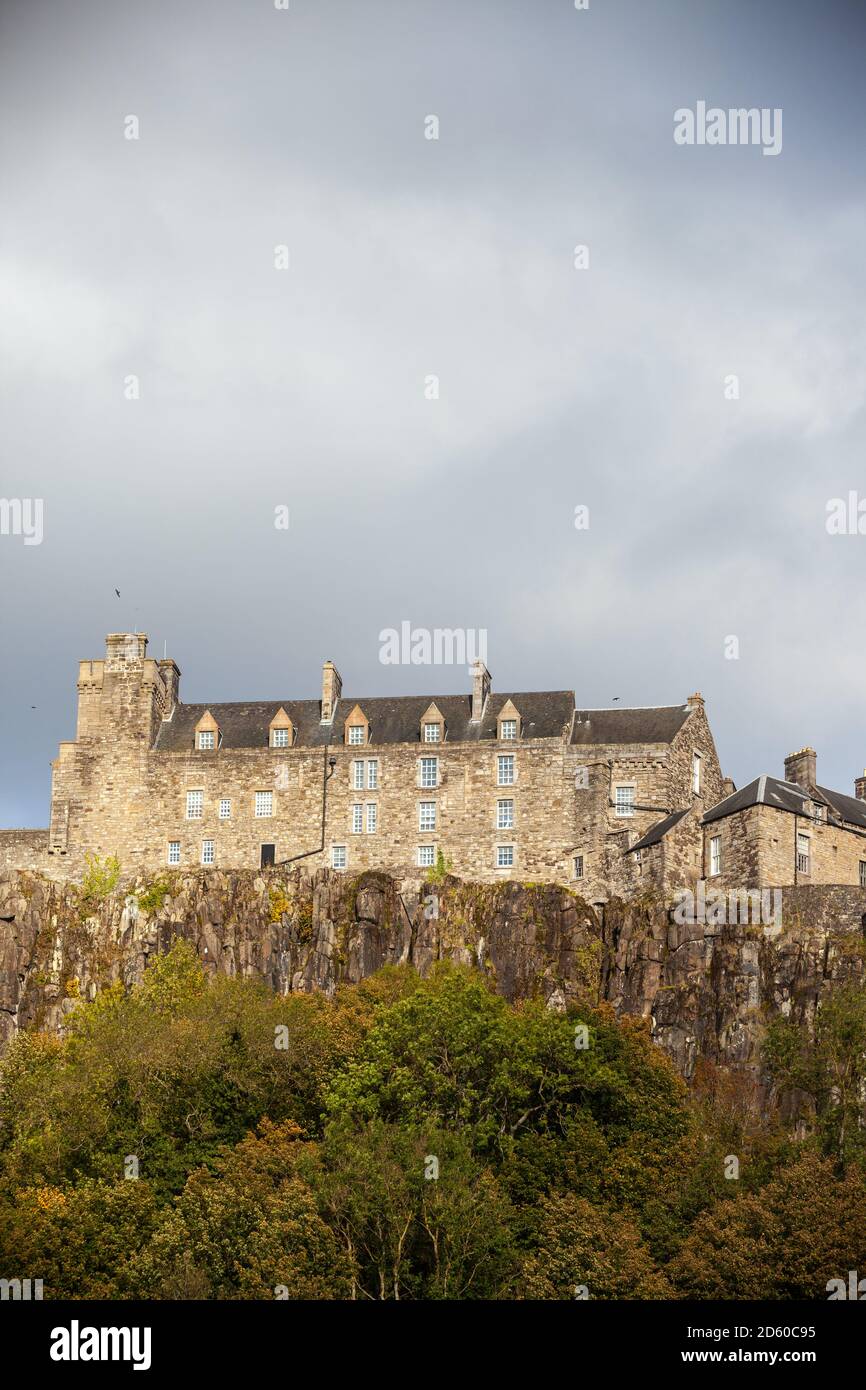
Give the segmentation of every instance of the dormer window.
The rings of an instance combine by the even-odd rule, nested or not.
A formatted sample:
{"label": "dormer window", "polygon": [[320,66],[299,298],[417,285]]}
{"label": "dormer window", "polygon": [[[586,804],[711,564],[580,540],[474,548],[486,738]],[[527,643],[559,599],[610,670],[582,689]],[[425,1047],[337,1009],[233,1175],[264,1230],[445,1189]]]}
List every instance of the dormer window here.
{"label": "dormer window", "polygon": [[349,745],[356,746],[362,746],[370,742],[369,723],[360,706],[356,705],[346,719],[344,727],[344,742]]}
{"label": "dormer window", "polygon": [[420,726],[420,738],[423,743],[440,743],[445,741],[445,723],[444,718],[434,701],[430,704],[422,716]]}
{"label": "dormer window", "polygon": [[202,751],[214,751],[220,747],[220,733],[218,723],[208,709],[202,716],[195,727],[194,742],[196,749]]}
{"label": "dormer window", "polygon": [[520,738],[521,722],[519,713],[511,700],[509,698],[500,710],[497,722],[497,738],[502,741],[514,741]]}
{"label": "dormer window", "polygon": [[294,741],[294,728],[292,722],[285,709],[281,707],[272,720],[269,727],[269,746],[273,748],[290,748]]}

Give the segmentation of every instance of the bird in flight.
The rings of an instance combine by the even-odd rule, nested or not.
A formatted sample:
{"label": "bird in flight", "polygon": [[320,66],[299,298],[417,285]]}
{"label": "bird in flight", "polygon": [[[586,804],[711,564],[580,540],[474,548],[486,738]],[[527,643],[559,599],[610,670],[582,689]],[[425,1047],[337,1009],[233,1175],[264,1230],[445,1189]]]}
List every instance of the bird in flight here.
{"label": "bird in flight", "polygon": [[118,598],[120,597],[120,593],[119,589],[115,588],[115,592]]}

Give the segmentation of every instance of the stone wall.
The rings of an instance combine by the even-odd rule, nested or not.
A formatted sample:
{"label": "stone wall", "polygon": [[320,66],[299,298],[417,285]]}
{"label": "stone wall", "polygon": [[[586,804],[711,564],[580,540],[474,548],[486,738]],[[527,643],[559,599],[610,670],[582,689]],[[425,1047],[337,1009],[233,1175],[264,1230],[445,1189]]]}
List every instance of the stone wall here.
{"label": "stone wall", "polygon": [[[710,874],[710,837],[721,835],[722,874],[709,882],[720,887],[750,887],[834,884],[860,886],[860,861],[866,863],[866,835],[801,816],[768,805],[758,805],[711,823],[705,829],[705,873]],[[806,874],[796,866],[797,833],[807,834],[810,844],[810,872]]]}
{"label": "stone wall", "polygon": [[33,869],[44,870],[47,866],[48,829],[14,829],[0,831],[0,870]]}

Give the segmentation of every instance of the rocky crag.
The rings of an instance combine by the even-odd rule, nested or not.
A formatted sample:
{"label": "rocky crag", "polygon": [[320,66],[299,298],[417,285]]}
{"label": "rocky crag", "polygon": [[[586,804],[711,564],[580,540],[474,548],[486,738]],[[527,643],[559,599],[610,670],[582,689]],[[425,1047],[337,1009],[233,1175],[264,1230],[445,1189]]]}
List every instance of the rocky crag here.
{"label": "rocky crag", "polygon": [[409,963],[425,976],[437,961],[447,959],[477,967],[509,1000],[543,997],[550,1007],[562,1009],[572,1001],[608,1001],[618,1012],[649,1018],[654,1038],[688,1078],[699,1059],[757,1073],[765,1024],[780,1013],[808,1023],[823,993],[838,981],[864,977],[864,890],[801,888],[788,892],[782,927],[681,925],[658,900],[611,901],[598,913],[568,888],[512,882],[483,886],[448,878],[438,885],[399,883],[375,871],[354,878],[322,869],[310,878],[303,871],[174,872],[96,894],[28,872],[0,873],[0,1050],[19,1029],[59,1030],[69,1009],[118,979],[129,985],[141,979],[149,958],[183,937],[212,971],[260,978],[277,992],[323,990],[358,981],[385,965]]}

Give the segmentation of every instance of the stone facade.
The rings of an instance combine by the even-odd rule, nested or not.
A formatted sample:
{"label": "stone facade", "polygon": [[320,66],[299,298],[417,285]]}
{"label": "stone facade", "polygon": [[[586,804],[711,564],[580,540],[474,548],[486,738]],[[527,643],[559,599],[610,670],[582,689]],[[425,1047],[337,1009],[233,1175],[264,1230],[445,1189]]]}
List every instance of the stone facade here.
{"label": "stone facade", "polygon": [[820,885],[846,885],[866,889],[866,778],[856,778],[854,798],[822,787],[817,782],[817,754],[807,747],[785,760],[785,780],[764,776],[705,813],[703,863],[708,885],[724,888],[757,888]]}
{"label": "stone facade", "polygon": [[[726,790],[702,698],[655,709],[579,710],[569,691],[497,694],[480,662],[465,696],[347,699],[334,663],[324,663],[321,699],[187,706],[179,700],[180,671],[174,661],[149,659],[145,634],[109,634],[104,657],[79,663],[77,737],[61,746],[53,770],[50,828],[44,849],[28,841],[26,863],[14,864],[15,846],[6,847],[4,867],[36,867],[55,879],[78,877],[87,853],[118,856],[124,875],[200,866],[230,870],[301,861],[307,869],[383,870],[400,879],[419,879],[440,850],[458,877],[484,882],[511,880],[573,884],[590,903],[639,892],[647,882],[670,887],[693,882],[701,870],[701,816]],[[660,819],[675,811],[687,812],[653,859],[628,852]]]}

